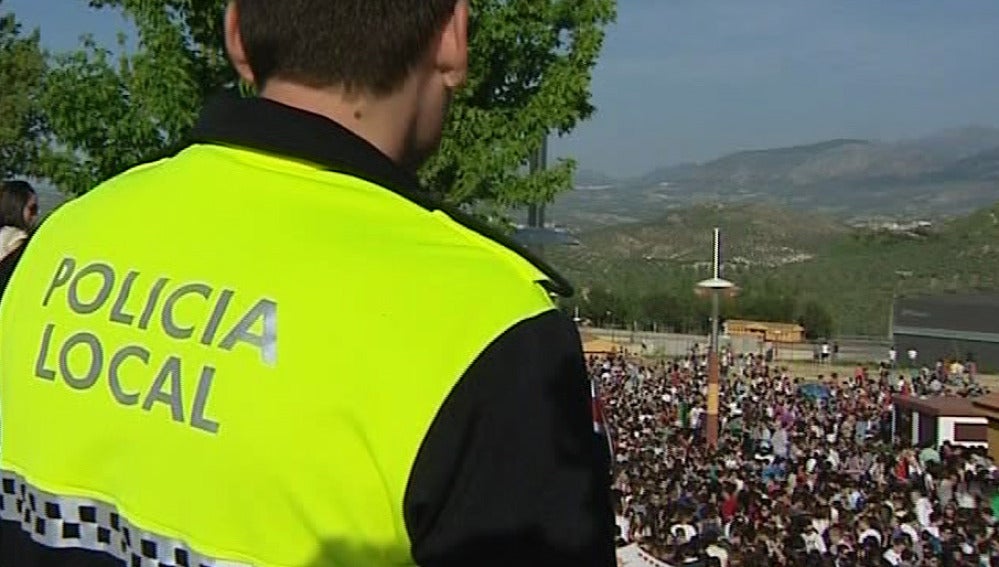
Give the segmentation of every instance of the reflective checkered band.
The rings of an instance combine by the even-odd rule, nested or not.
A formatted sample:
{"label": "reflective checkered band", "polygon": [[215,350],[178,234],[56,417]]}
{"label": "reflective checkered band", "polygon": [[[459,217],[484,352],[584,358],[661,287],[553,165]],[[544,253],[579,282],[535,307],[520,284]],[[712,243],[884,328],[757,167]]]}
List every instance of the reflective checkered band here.
{"label": "reflective checkered band", "polygon": [[74,548],[102,552],[125,563],[129,567],[245,567],[245,564],[224,561],[210,558],[192,551],[184,542],[162,536],[140,529],[119,514],[114,506],[88,499],[54,495],[35,488],[18,475],[1,472],[2,488],[0,502],[0,518],[9,522],[19,522],[23,530],[31,535],[35,542],[51,548]]}

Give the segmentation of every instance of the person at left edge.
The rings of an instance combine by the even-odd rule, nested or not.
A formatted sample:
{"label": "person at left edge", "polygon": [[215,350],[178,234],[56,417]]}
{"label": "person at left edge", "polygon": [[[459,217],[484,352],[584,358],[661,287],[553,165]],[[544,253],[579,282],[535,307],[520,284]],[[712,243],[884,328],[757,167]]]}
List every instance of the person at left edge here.
{"label": "person at left edge", "polygon": [[20,260],[31,233],[37,223],[39,210],[37,194],[28,182],[17,180],[0,181],[0,297],[2,297],[15,268]]}

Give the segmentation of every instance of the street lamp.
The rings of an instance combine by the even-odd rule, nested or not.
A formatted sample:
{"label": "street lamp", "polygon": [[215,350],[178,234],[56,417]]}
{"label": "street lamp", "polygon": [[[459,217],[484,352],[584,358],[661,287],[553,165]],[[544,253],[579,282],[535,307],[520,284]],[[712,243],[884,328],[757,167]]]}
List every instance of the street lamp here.
{"label": "street lamp", "polygon": [[708,446],[713,448],[717,447],[719,431],[719,408],[720,386],[719,349],[719,310],[720,298],[723,294],[727,297],[731,297],[736,293],[737,289],[734,283],[721,278],[720,271],[720,230],[715,227],[714,232],[713,261],[713,277],[697,283],[697,292],[702,295],[710,295],[712,302],[711,331],[709,358],[708,391],[706,431],[706,439]]}

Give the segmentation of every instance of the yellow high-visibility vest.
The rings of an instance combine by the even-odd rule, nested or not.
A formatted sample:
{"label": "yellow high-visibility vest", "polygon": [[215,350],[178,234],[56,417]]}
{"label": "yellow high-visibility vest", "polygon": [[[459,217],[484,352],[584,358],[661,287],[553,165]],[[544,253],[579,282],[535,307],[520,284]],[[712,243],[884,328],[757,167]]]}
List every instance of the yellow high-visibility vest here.
{"label": "yellow high-visibility vest", "polygon": [[32,495],[35,509],[24,527],[46,545],[101,550],[127,561],[132,555],[173,565],[205,563],[302,566],[335,556],[348,565],[405,565],[413,562],[402,510],[408,475],[427,430],[445,398],[483,349],[513,325],[553,310],[544,273],[516,253],[458,223],[366,180],[266,153],[212,144],[195,144],[171,158],[131,170],[56,211],[33,239],[0,306],[0,465],[5,489]]}

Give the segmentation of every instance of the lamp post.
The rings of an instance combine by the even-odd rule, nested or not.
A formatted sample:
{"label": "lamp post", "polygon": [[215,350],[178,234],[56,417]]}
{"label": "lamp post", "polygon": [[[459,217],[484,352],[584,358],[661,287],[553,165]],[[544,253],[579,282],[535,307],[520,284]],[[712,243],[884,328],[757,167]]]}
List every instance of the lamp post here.
{"label": "lamp post", "polygon": [[711,331],[709,356],[708,392],[706,430],[706,439],[708,446],[713,448],[717,447],[719,431],[719,408],[720,386],[719,349],[719,320],[720,298],[723,293],[729,296],[734,295],[736,288],[735,284],[721,278],[720,265],[720,230],[715,227],[714,232],[713,259],[713,278],[697,283],[697,291],[702,294],[710,294],[712,302]]}

